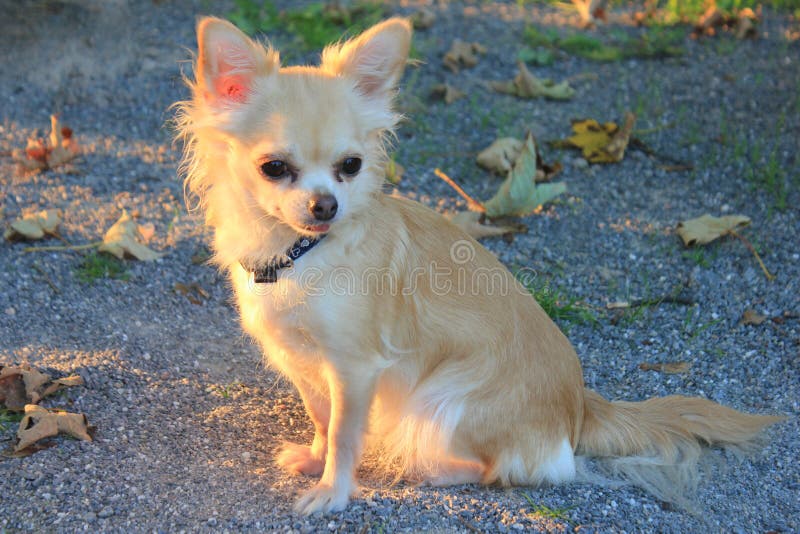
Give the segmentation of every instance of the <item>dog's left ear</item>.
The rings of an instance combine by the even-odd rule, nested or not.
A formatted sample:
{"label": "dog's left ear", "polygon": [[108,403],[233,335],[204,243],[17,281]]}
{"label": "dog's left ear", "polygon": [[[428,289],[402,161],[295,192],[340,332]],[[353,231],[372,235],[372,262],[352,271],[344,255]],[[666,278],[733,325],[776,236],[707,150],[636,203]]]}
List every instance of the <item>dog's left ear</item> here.
{"label": "dog's left ear", "polygon": [[375,99],[385,100],[387,105],[404,69],[410,47],[412,27],[407,19],[395,17],[378,24],[356,37],[340,45],[332,45],[325,49],[322,55],[321,68],[330,73],[352,78],[363,95]]}

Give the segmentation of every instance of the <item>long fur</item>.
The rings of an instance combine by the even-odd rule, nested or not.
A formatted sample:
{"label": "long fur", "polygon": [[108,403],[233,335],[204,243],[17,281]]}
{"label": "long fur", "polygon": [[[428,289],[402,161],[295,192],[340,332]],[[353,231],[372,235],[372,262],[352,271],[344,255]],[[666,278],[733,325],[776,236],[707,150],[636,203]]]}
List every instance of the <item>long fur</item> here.
{"label": "long fur", "polygon": [[[353,476],[365,445],[380,451],[381,463],[401,476],[441,485],[471,482],[532,485],[570,481],[577,474],[576,454],[603,457],[612,468],[662,497],[676,501],[694,481],[700,444],[743,445],[778,417],[746,415],[705,400],[673,396],[639,403],[611,402],[584,388],[580,364],[572,346],[527,291],[491,253],[438,214],[414,202],[381,193],[386,138],[392,135],[398,116],[390,106],[410,43],[410,25],[400,18],[384,22],[354,40],[325,50],[321,67],[280,67],[277,52],[258,46],[226,21],[208,18],[199,22],[199,52],[190,101],[179,104],[178,122],[185,147],[183,170],[188,191],[196,196],[214,233],[214,261],[231,276],[244,329],[259,341],[269,361],[296,385],[316,430],[311,445],[286,444],[277,462],[290,471],[321,475],[321,482],[300,498],[296,508],[304,513],[342,509],[357,487]],[[305,206],[320,191],[336,195],[340,208],[323,241],[282,275],[276,284],[256,285],[239,263],[266,261],[284,251],[301,235],[312,235]],[[258,173],[264,158],[285,158],[298,169],[290,178],[272,180]],[[342,158],[356,153],[364,162],[357,176],[343,178],[336,169]]]}

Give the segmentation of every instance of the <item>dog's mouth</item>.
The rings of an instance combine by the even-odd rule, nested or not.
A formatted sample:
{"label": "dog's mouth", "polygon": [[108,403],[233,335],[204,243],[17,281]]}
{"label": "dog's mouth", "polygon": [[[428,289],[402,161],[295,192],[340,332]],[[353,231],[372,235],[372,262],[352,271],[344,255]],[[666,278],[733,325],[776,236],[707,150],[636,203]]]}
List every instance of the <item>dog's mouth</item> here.
{"label": "dog's mouth", "polygon": [[312,225],[304,225],[302,230],[315,234],[322,234],[327,232],[330,228],[330,224],[326,224]]}

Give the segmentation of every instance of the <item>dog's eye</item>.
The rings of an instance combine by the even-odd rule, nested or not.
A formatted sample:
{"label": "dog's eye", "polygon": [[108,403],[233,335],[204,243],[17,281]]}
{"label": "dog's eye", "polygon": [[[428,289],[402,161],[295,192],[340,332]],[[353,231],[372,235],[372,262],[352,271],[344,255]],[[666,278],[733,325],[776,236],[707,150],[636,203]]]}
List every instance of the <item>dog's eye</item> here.
{"label": "dog's eye", "polygon": [[342,173],[346,175],[351,176],[355,175],[361,168],[362,162],[361,158],[349,157],[342,161],[340,169]]}
{"label": "dog's eye", "polygon": [[278,179],[282,178],[290,172],[288,166],[285,161],[277,160],[271,160],[261,164],[261,173],[266,177],[270,179]]}

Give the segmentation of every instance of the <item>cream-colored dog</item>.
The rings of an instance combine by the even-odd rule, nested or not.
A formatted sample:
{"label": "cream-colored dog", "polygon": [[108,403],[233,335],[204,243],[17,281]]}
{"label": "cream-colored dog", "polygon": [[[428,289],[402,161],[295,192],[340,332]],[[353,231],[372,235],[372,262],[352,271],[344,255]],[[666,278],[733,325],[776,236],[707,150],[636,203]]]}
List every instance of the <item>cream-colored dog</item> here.
{"label": "cream-colored dog", "polygon": [[281,67],[277,52],[252,41],[228,22],[205,17],[198,25],[199,51],[190,101],[179,103],[187,188],[198,197],[214,233],[215,262],[230,273],[245,330],[259,341],[270,362],[296,385],[316,431],[311,445],[286,444],[277,462],[289,471],[322,476],[319,482],[296,502],[298,512],[342,510],[357,487],[354,477],[365,444],[374,444],[399,475],[439,485],[470,483],[533,485],[566,482],[576,477],[576,455],[601,457],[663,498],[680,499],[683,485],[693,478],[700,444],[738,445],[748,442],[778,417],[746,415],[703,399],[674,396],[637,403],[608,401],[584,387],[579,361],[569,342],[519,282],[489,252],[440,215],[416,203],[382,194],[386,141],[399,119],[391,103],[409,51],[411,29],[406,19],[389,19],[348,42],[325,49],[320,67]]}

